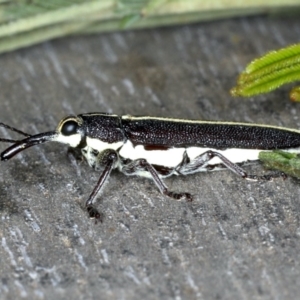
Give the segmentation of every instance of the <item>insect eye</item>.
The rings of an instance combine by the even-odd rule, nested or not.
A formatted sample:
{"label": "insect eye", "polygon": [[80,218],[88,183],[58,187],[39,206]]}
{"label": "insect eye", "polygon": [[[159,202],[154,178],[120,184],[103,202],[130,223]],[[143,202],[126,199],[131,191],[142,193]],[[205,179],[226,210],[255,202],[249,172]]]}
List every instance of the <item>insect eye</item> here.
{"label": "insect eye", "polygon": [[78,123],[76,121],[72,120],[65,122],[62,127],[61,129],[61,133],[66,136],[69,136],[77,133],[78,125]]}

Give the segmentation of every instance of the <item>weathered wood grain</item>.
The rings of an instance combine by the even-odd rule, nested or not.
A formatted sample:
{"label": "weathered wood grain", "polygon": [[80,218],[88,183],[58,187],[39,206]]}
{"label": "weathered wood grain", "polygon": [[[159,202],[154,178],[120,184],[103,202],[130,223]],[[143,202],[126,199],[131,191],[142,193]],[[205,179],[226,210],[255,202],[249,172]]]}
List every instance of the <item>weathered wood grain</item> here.
{"label": "weathered wood grain", "polygon": [[[104,223],[96,225],[88,219],[82,205],[96,182],[99,175],[85,164],[67,156],[66,148],[56,143],[29,149],[11,161],[0,163],[0,291],[1,299],[221,299],[295,299],[299,296],[300,263],[299,182],[290,178],[273,182],[253,183],[244,181],[228,171],[167,179],[166,183],[175,190],[189,191],[196,196],[193,203],[176,202],[160,195],[153,183],[145,179],[129,178],[114,172],[99,201],[99,207],[105,214]],[[0,121],[33,133],[52,130],[64,115],[96,111],[217,120],[244,121],[300,128],[299,105],[288,101],[288,87],[264,96],[246,100],[230,98],[228,91],[235,83],[237,74],[251,59],[268,51],[297,42],[300,31],[299,19],[273,20],[257,17],[162,29],[98,35],[60,40],[0,56]],[[0,128],[0,136],[11,138],[13,134]],[[265,171],[258,165],[246,169],[259,173]]]}

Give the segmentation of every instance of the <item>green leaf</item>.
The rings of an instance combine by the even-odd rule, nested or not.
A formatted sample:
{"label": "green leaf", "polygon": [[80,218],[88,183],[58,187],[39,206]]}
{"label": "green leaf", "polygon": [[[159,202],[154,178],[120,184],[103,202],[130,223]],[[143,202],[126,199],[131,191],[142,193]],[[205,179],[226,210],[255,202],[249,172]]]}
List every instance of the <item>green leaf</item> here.
{"label": "green leaf", "polygon": [[[239,77],[237,82],[237,86],[230,91],[233,96],[242,96],[246,97],[268,92],[269,92],[287,83],[295,81],[300,81],[300,44],[296,44],[277,51],[272,51],[261,57],[251,62],[242,73]],[[292,100],[296,101],[299,99],[299,87],[291,93]]]}
{"label": "green leaf", "polygon": [[266,168],[272,169],[279,170],[285,173],[286,174],[300,179],[300,158],[298,154],[294,153],[287,152],[275,150],[276,151],[263,151],[259,153],[259,158],[263,163]]}
{"label": "green leaf", "polygon": [[51,39],[68,35],[97,33],[106,31],[165,26],[176,24],[182,24],[237,16],[267,13],[284,13],[290,11],[294,12],[300,9],[300,0],[265,0],[241,1],[234,0],[218,1],[188,0],[0,0],[0,53],[27,46]]}

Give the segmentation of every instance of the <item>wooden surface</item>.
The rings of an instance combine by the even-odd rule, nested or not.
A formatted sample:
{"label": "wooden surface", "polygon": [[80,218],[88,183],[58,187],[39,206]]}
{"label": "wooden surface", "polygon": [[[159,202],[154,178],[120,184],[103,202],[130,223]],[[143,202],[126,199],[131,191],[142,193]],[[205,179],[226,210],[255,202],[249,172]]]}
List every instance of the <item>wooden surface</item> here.
{"label": "wooden surface", "polygon": [[[174,190],[190,192],[196,196],[192,204],[173,201],[161,195],[150,180],[124,176],[115,171],[98,201],[98,207],[106,215],[103,224],[94,224],[83,209],[83,203],[97,181],[98,173],[67,155],[66,147],[59,144],[46,144],[26,151],[10,161],[0,163],[0,277],[0,299],[279,299],[295,299],[299,297],[300,263],[299,181],[292,179],[255,183],[242,180],[229,171],[198,174],[194,176],[171,178],[165,181]],[[160,29],[69,38],[55,41],[0,56],[0,121],[31,133],[53,130],[64,115],[96,111],[186,118],[253,122],[300,128],[300,105],[288,101],[289,86],[267,95],[249,99],[232,99],[227,91],[234,85],[238,73],[253,58],[264,53],[299,41],[300,25],[297,19],[270,19],[255,17]],[[260,164],[245,168],[250,173],[264,173]],[[12,133],[0,128],[0,136],[8,138],[16,136]],[[3,142],[1,151],[7,146]]]}

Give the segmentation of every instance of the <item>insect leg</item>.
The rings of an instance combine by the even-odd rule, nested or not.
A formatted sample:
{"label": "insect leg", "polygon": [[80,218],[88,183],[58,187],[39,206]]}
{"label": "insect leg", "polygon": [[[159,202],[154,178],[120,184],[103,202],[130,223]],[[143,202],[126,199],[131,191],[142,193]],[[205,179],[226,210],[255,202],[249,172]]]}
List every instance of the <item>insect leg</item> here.
{"label": "insect leg", "polygon": [[188,201],[192,201],[192,195],[188,193],[176,193],[172,191],[169,190],[160,177],[158,173],[152,165],[147,162],[147,160],[143,159],[137,159],[123,166],[121,170],[124,174],[129,175],[138,175],[140,171],[141,172],[145,171],[149,172],[154,182],[160,191],[161,193],[174,199],[179,200],[185,199]]}
{"label": "insect leg", "polygon": [[93,202],[99,192],[100,192],[108,178],[118,159],[118,155],[116,151],[111,149],[109,149],[99,153],[97,164],[104,166],[104,170],[100,176],[98,181],[95,187],[87,200],[85,204],[85,206],[90,218],[92,218],[99,219],[101,222],[101,215],[98,211],[93,205]]}
{"label": "insect leg", "polygon": [[229,160],[224,156],[220,153],[216,151],[208,150],[210,151],[205,152],[189,162],[184,158],[183,161],[176,170],[180,174],[186,175],[194,173],[203,170],[207,165],[214,157],[218,157],[224,165],[226,167],[233,172],[238,175],[248,180],[270,180],[277,177],[281,177],[285,178],[286,175],[284,173],[280,172],[276,174],[264,175],[260,176],[256,175],[248,175],[246,171],[242,168]]}

